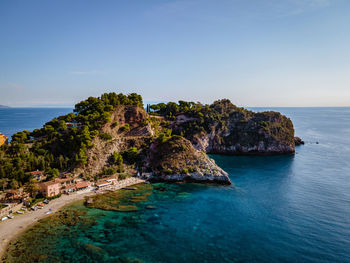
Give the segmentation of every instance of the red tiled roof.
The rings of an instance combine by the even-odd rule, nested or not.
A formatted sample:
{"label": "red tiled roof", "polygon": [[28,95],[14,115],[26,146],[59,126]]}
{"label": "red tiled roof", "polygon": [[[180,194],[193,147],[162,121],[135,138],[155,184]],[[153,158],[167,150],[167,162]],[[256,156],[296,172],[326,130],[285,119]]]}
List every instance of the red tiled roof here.
{"label": "red tiled roof", "polygon": [[41,171],[33,171],[29,173],[33,174],[31,175],[36,175],[44,173]]}
{"label": "red tiled roof", "polygon": [[78,189],[83,188],[90,186],[90,183],[88,182],[80,182],[76,184],[76,188]]}

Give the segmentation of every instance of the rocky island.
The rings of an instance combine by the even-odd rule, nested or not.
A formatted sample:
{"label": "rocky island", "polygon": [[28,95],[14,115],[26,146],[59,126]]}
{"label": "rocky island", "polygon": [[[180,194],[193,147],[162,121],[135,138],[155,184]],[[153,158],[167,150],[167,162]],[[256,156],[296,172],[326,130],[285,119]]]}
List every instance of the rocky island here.
{"label": "rocky island", "polygon": [[292,121],[284,115],[274,111],[256,113],[236,106],[226,99],[216,101],[210,105],[181,101],[149,105],[144,109],[141,95],[133,93],[128,95],[109,93],[96,98],[92,96],[76,105],[73,113],[57,117],[47,123],[40,129],[19,132],[13,135],[11,144],[2,146],[0,162],[2,174],[21,185],[30,180],[26,173],[37,169],[45,170],[49,176],[54,177],[60,172],[68,172],[89,180],[97,180],[115,174],[122,178],[130,174],[144,175],[149,181],[182,181],[207,182],[223,184],[231,184],[228,174],[219,167],[215,163],[207,154],[251,155],[284,154],[291,154],[295,152],[295,143],[300,141],[295,139]]}

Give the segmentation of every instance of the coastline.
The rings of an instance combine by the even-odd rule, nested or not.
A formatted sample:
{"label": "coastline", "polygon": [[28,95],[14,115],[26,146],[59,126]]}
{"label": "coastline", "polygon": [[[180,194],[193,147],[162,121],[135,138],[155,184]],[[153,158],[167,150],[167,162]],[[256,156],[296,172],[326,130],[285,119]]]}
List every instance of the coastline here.
{"label": "coastline", "polygon": [[[87,191],[83,192],[79,192],[69,195],[64,195],[59,198],[53,200],[42,209],[39,209],[35,211],[28,211],[21,215],[16,215],[13,219],[9,219],[0,223],[0,259],[3,258],[11,241],[12,241],[19,237],[22,233],[35,224],[41,219],[50,216],[59,211],[66,206],[70,204],[83,199],[88,196],[92,196],[98,194],[102,194],[108,191],[113,191],[121,189],[121,188],[145,182],[138,178],[131,177],[124,180],[120,181],[115,185],[97,192]],[[51,214],[45,214],[50,211],[51,208]]]}

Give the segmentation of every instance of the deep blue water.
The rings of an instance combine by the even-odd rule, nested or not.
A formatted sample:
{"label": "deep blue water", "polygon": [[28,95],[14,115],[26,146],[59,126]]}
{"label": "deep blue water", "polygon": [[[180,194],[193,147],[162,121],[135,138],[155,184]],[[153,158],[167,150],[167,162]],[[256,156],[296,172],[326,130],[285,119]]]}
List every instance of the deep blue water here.
{"label": "deep blue water", "polygon": [[55,117],[66,114],[73,111],[71,108],[0,108],[0,132],[10,138],[11,140],[11,136],[18,131],[27,130],[31,131],[37,128],[41,128],[45,123],[51,120]]}
{"label": "deep blue water", "polygon": [[[350,262],[350,108],[274,108],[292,119],[297,134],[307,142],[304,146],[297,147],[295,155],[246,157],[240,156],[212,156],[220,166],[230,174],[235,186],[212,186],[193,184],[158,184],[153,186],[153,193],[146,202],[138,203],[139,211],[126,213],[88,209],[88,216],[97,220],[97,225],[77,231],[70,229],[69,238],[64,235],[52,244],[42,236],[42,242],[64,260],[72,262],[93,262],[100,261],[113,262],[120,257],[137,258],[145,262]],[[102,249],[104,255],[96,258],[84,249],[84,244],[91,244]],[[44,120],[50,114],[40,109]],[[155,210],[145,209],[146,204],[155,206]],[[4,121],[0,121],[0,130],[5,130]],[[266,110],[259,108],[253,110]]]}

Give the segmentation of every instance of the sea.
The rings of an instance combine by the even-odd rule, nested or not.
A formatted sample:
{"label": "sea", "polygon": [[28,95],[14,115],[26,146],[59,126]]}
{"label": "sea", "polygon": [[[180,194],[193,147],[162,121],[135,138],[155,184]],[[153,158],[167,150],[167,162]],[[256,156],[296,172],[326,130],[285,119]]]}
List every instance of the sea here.
{"label": "sea", "polygon": [[[230,186],[191,184],[169,184],[163,183],[140,185],[137,190],[123,190],[123,204],[134,208],[127,212],[85,207],[81,201],[66,208],[81,213],[75,217],[76,221],[72,222],[63,216],[51,226],[48,219],[36,225],[19,238],[18,243],[13,245],[8,262],[32,262],[33,258],[18,255],[34,255],[38,262],[223,262],[350,262],[350,107],[340,108],[251,108],[256,111],[272,110],[281,112],[293,120],[296,135],[305,140],[305,145],[296,147],[296,154],[277,156],[229,156],[211,155],[218,165],[226,171],[234,184]],[[0,132],[10,136],[15,132],[25,129],[32,130],[41,126],[55,116],[67,113],[72,109],[20,108],[0,109]],[[108,201],[112,206],[118,202],[110,197]]]}

